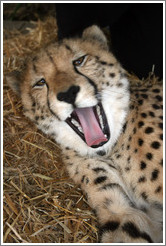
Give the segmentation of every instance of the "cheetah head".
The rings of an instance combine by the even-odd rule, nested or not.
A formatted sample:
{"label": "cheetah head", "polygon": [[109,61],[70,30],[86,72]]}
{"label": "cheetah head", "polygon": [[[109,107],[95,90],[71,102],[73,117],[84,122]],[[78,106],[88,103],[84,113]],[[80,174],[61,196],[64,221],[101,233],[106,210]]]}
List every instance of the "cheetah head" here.
{"label": "cheetah head", "polygon": [[7,82],[17,94],[21,97],[25,115],[31,119],[43,132],[51,136],[60,144],[65,147],[74,149],[82,155],[88,155],[92,156],[99,155],[103,155],[109,152],[119,136],[121,132],[127,114],[129,99],[128,81],[126,77],[123,69],[111,52],[109,52],[106,37],[98,26],[92,26],[84,30],[81,38],[66,39],[48,46],[35,55],[26,59],[25,66],[22,71],[15,71],[7,76]]}

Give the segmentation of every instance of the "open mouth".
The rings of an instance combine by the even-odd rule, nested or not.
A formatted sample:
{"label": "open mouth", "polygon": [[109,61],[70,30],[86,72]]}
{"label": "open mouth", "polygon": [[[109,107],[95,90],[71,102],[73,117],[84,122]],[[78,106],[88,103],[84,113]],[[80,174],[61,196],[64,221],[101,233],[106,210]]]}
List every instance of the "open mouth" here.
{"label": "open mouth", "polygon": [[106,116],[103,108],[101,103],[100,103],[96,105],[97,106],[82,108],[76,108],[66,120],[66,122],[81,138],[85,141],[87,145],[93,148],[97,148],[102,146],[108,142],[110,138],[110,132]]}

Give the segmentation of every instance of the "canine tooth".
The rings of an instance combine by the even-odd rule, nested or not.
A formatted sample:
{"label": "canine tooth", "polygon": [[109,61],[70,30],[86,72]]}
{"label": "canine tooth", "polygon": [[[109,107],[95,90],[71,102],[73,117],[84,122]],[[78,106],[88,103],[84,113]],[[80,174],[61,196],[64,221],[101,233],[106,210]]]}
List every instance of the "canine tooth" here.
{"label": "canine tooth", "polygon": [[104,128],[103,119],[101,115],[99,115],[99,118],[102,129]]}

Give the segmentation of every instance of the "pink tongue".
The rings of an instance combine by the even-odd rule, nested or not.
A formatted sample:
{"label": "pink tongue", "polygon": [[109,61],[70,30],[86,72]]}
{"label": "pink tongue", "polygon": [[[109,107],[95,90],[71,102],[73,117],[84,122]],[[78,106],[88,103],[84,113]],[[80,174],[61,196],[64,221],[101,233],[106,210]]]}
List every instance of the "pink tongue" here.
{"label": "pink tongue", "polygon": [[92,106],[87,108],[79,108],[75,109],[75,110],[80,121],[81,125],[83,129],[84,134],[86,142],[88,146],[97,145],[108,140],[104,135],[94,114]]}

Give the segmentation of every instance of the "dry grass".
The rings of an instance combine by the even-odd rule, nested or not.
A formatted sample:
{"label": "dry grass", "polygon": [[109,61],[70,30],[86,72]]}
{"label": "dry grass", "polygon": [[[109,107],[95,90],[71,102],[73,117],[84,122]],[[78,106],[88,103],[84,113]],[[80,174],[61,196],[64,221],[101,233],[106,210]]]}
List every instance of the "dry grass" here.
{"label": "dry grass", "polygon": [[[66,242],[71,243],[92,243],[97,241],[96,222],[95,218],[84,197],[79,187],[76,187],[68,176],[61,159],[61,152],[58,146],[44,135],[27,119],[22,115],[22,106],[19,98],[15,96],[4,80],[4,123],[3,127],[4,133],[4,170],[4,185],[3,187],[4,191],[3,195],[4,199],[4,215],[3,219],[4,225],[4,243],[62,243]],[[9,72],[20,68],[25,56],[34,52],[57,39],[57,27],[55,19],[49,17],[45,22],[37,21],[35,29],[30,29],[28,34],[24,35],[17,31],[10,32],[4,29],[4,75]]]}

